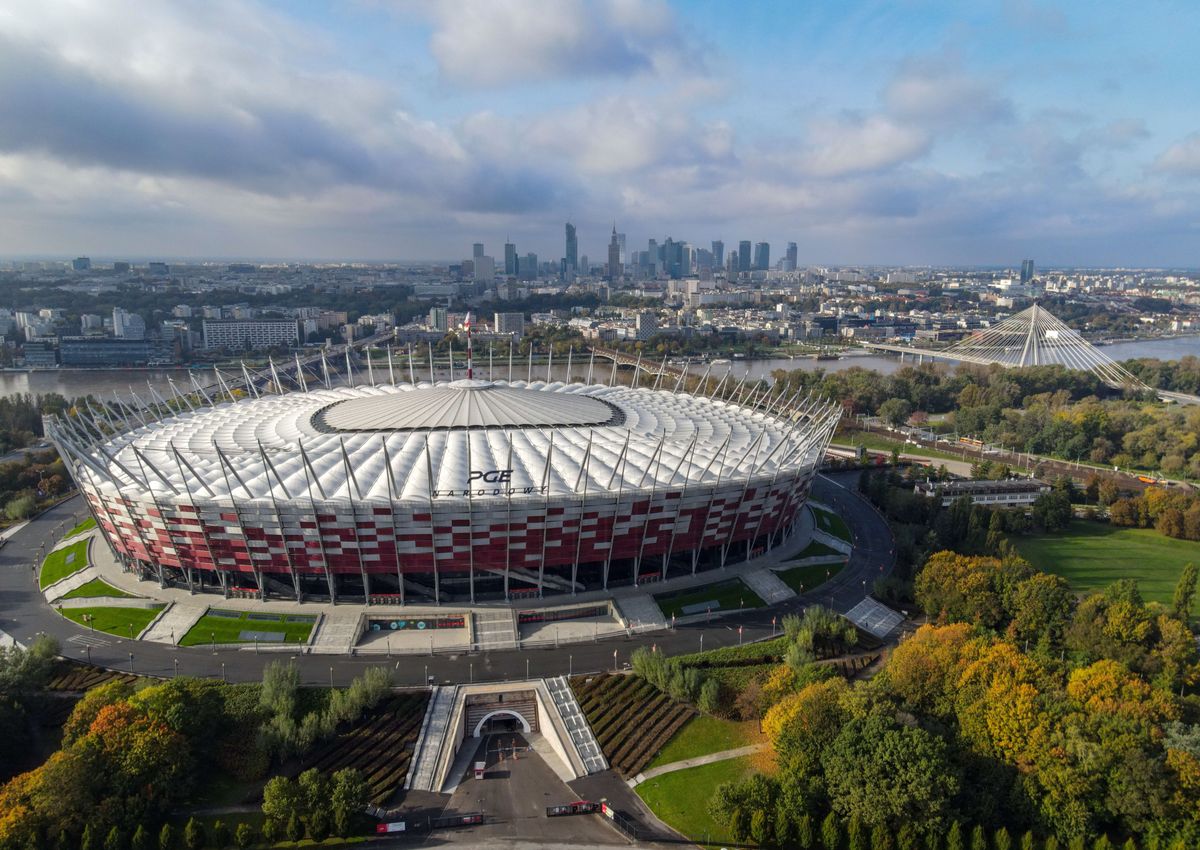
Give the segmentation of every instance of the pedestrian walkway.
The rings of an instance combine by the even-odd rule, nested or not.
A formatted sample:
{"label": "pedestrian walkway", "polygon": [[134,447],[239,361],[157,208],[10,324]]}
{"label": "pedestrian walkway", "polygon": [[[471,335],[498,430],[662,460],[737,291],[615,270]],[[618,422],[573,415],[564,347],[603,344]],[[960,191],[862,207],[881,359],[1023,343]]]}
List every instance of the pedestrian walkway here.
{"label": "pedestrian walkway", "polygon": [[202,603],[175,602],[142,634],[141,639],[174,645],[178,644],[187,633],[207,612],[208,606]]}
{"label": "pedestrian walkway", "polygon": [[617,599],[616,603],[628,629],[638,632],[667,628],[667,622],[661,610],[651,594],[644,593],[633,596],[625,596]]}
{"label": "pedestrian walkway", "polygon": [[455,704],[458,688],[454,686],[443,687],[439,686],[434,688],[417,742],[417,750],[412,759],[409,775],[405,783],[405,790],[440,791],[440,789],[432,787],[436,780],[437,769]]}
{"label": "pedestrian walkway", "polygon": [[904,621],[904,616],[869,597],[865,597],[862,601],[849,610],[844,616],[859,627],[878,638],[884,639]]}
{"label": "pedestrian walkway", "polygon": [[481,651],[513,649],[517,646],[517,637],[514,611],[510,609],[480,611],[473,614],[474,640]]}
{"label": "pedestrian walkway", "polygon": [[568,682],[566,677],[560,676],[546,680],[546,685],[573,744],[588,774],[594,773],[607,769],[608,765]]}
{"label": "pedestrian walkway", "polygon": [[768,606],[780,603],[797,595],[794,590],[781,580],[770,569],[761,569],[745,573],[742,577],[744,581]]}
{"label": "pedestrian walkway", "polygon": [[[90,564],[79,571],[67,576],[44,589],[43,594],[47,602],[53,602],[60,599],[67,594],[90,581],[100,577],[100,570],[94,565]],[[94,600],[90,600],[88,604],[98,604]]]}
{"label": "pedestrian walkway", "polygon": [[316,633],[310,644],[310,652],[316,654],[348,654],[357,642],[361,634],[362,622],[362,610],[358,609],[349,611],[331,611],[321,615],[321,620],[316,629]]}
{"label": "pedestrian walkway", "polygon": [[651,779],[664,774],[721,761],[747,756],[766,749],[768,745],[763,743],[718,752],[670,763],[646,770],[627,780],[626,784],[631,788]]}

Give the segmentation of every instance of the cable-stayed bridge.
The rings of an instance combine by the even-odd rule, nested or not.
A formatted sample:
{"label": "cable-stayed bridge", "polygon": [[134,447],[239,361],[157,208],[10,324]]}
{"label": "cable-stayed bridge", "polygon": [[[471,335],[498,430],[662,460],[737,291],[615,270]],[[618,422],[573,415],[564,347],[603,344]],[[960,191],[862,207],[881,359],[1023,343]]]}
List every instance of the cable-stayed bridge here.
{"label": "cable-stayed bridge", "polygon": [[1010,368],[1043,365],[1059,365],[1093,374],[1113,388],[1155,392],[1163,400],[1200,404],[1200,397],[1150,387],[1047,310],[1035,304],[989,328],[979,331],[945,348],[929,349],[909,346],[865,343],[864,347],[880,351],[986,365],[997,364]]}

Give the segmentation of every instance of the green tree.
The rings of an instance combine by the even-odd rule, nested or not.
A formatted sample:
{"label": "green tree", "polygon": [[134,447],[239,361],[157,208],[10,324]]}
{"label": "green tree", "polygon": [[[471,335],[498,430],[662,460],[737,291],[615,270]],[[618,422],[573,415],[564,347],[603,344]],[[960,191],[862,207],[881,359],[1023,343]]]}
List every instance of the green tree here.
{"label": "green tree", "polygon": [[1197,588],[1198,573],[1200,572],[1195,564],[1189,562],[1183,569],[1174,591],[1172,605],[1172,611],[1175,617],[1185,622],[1190,621],[1193,604]]}
{"label": "green tree", "polygon": [[814,826],[811,815],[806,812],[797,822],[796,827],[796,844],[803,850],[814,850],[816,837]]}
{"label": "green tree", "polygon": [[5,506],[5,514],[8,519],[16,521],[25,519],[31,515],[36,508],[36,503],[34,499],[31,495],[20,495],[8,501]]}
{"label": "green tree", "polygon": [[965,844],[961,824],[957,821],[953,821],[946,835],[946,850],[965,850]]}
{"label": "green tree", "polygon": [[1102,834],[1096,838],[1092,846],[1094,850],[1114,850],[1114,846],[1106,834]]}
{"label": "green tree", "polygon": [[177,840],[174,827],[169,823],[164,823],[158,835],[158,850],[174,850],[176,846]]}
{"label": "green tree", "polygon": [[187,850],[201,850],[204,846],[206,842],[206,833],[202,823],[192,815],[189,819],[184,829],[184,843]]}
{"label": "green tree", "polygon": [[847,833],[847,842],[848,850],[868,850],[869,838],[869,831],[859,813],[853,813],[848,820]]}
{"label": "green tree", "polygon": [[308,816],[307,829],[310,838],[318,842],[324,841],[330,835],[331,827],[329,814],[327,808],[319,808],[310,812]]}
{"label": "green tree", "polygon": [[774,827],[774,844],[782,847],[794,844],[796,829],[793,820],[786,804],[781,800],[776,807],[773,821]]}
{"label": "green tree", "polygon": [[841,841],[841,828],[840,823],[836,815],[831,811],[823,820],[821,826],[821,842],[824,850],[839,850]]}
{"label": "green tree", "polygon": [[751,813],[750,824],[750,837],[756,844],[761,845],[765,844],[771,836],[771,826],[769,818],[766,811],[762,809],[756,809]]}
{"label": "green tree", "polygon": [[331,779],[330,800],[334,833],[341,837],[347,837],[352,834],[357,819],[364,810],[369,800],[369,786],[359,769],[345,768],[334,773]]}
{"label": "green tree", "polygon": [[150,831],[146,829],[144,824],[139,824],[133,834],[131,842],[131,850],[152,850],[152,840]]}
{"label": "green tree", "polygon": [[305,833],[303,824],[298,813],[293,813],[286,822],[285,837],[294,843],[299,841],[303,838]]}
{"label": "green tree", "polygon": [[892,398],[883,402],[879,407],[878,411],[879,417],[892,426],[898,427],[904,424],[912,414],[912,404],[906,399]]}
{"label": "green tree", "polygon": [[1059,576],[1043,573],[1037,573],[1017,585],[1013,594],[1012,605],[1013,630],[1018,640],[1036,642],[1044,636],[1054,644],[1059,643],[1070,620],[1074,596],[1068,583]]}
{"label": "green tree", "polygon": [[893,834],[890,828],[885,823],[876,823],[870,832],[870,842],[871,850],[895,850]]}
{"label": "green tree", "polygon": [[1032,831],[1027,830],[1022,836],[1020,842],[1020,850],[1036,850],[1036,839]]}
{"label": "green tree", "polygon": [[110,829],[105,839],[103,846],[103,850],[125,850],[125,846],[124,837],[118,827],[114,825]]}
{"label": "green tree", "polygon": [[266,821],[285,826],[293,816],[298,817],[304,811],[304,799],[298,784],[285,776],[276,776],[267,782],[263,791],[262,810]]}
{"label": "green tree", "polygon": [[1012,839],[1007,827],[1000,826],[995,832],[993,838],[993,846],[994,850],[1012,850]]}
{"label": "green tree", "polygon": [[1046,837],[1043,844],[1043,850],[1059,850],[1060,846],[1060,842],[1056,836],[1051,835]]}
{"label": "green tree", "polygon": [[234,844],[241,850],[246,850],[254,844],[255,840],[255,834],[253,826],[246,822],[240,822],[237,827],[234,836]]}
{"label": "green tree", "polygon": [[214,822],[212,829],[211,843],[214,848],[226,848],[230,842],[230,832],[228,827],[221,819]]}
{"label": "green tree", "polygon": [[942,850],[943,842],[943,837],[940,833],[934,832],[928,832],[925,837],[925,841],[924,850]]}
{"label": "green tree", "polygon": [[1067,846],[1069,850],[1086,850],[1086,839],[1081,835],[1075,835],[1070,838]]}
{"label": "green tree", "polygon": [[96,831],[90,822],[85,825],[81,836],[80,845],[81,850],[101,850],[99,840],[96,836]]}
{"label": "green tree", "polygon": [[896,846],[897,850],[920,850],[920,841],[919,834],[914,824],[910,822],[905,822],[900,827],[896,835]]}
{"label": "green tree", "polygon": [[970,850],[989,850],[986,834],[982,825],[975,825],[971,831],[970,846]]}

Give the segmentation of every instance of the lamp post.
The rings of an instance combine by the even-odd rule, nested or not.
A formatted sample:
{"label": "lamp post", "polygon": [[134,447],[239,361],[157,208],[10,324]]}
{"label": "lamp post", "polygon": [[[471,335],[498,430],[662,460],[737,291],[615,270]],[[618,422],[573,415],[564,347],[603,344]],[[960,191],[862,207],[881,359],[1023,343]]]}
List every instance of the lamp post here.
{"label": "lamp post", "polygon": [[333,689],[334,685],[334,667],[331,665],[329,668],[329,676],[330,688]]}
{"label": "lamp post", "polygon": [[129,652],[128,655],[129,660],[130,672],[132,675],[134,672],[134,654],[131,652]]}
{"label": "lamp post", "polygon": [[530,660],[527,656],[526,661],[526,680],[529,680],[530,676]]}
{"label": "lamp post", "polygon": [[227,683],[226,671],[226,667],[225,662],[221,662],[222,679],[223,683]]}
{"label": "lamp post", "polygon": [[178,677],[179,662],[177,657],[173,659],[174,667],[174,677]]}

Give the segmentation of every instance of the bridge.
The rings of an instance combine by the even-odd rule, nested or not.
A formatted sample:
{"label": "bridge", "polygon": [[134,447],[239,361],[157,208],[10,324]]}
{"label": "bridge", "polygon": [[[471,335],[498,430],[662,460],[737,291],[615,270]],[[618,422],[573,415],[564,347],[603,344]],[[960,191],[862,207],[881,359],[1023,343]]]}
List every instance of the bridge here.
{"label": "bridge", "polygon": [[864,347],[873,350],[897,354],[987,365],[998,364],[1007,368],[1043,365],[1061,365],[1071,369],[1090,372],[1109,386],[1117,389],[1154,392],[1160,399],[1182,403],[1200,404],[1200,397],[1172,391],[1151,388],[1122,366],[1048,311],[1036,304],[988,328],[979,331],[945,348],[933,349],[891,344],[863,343]]}

